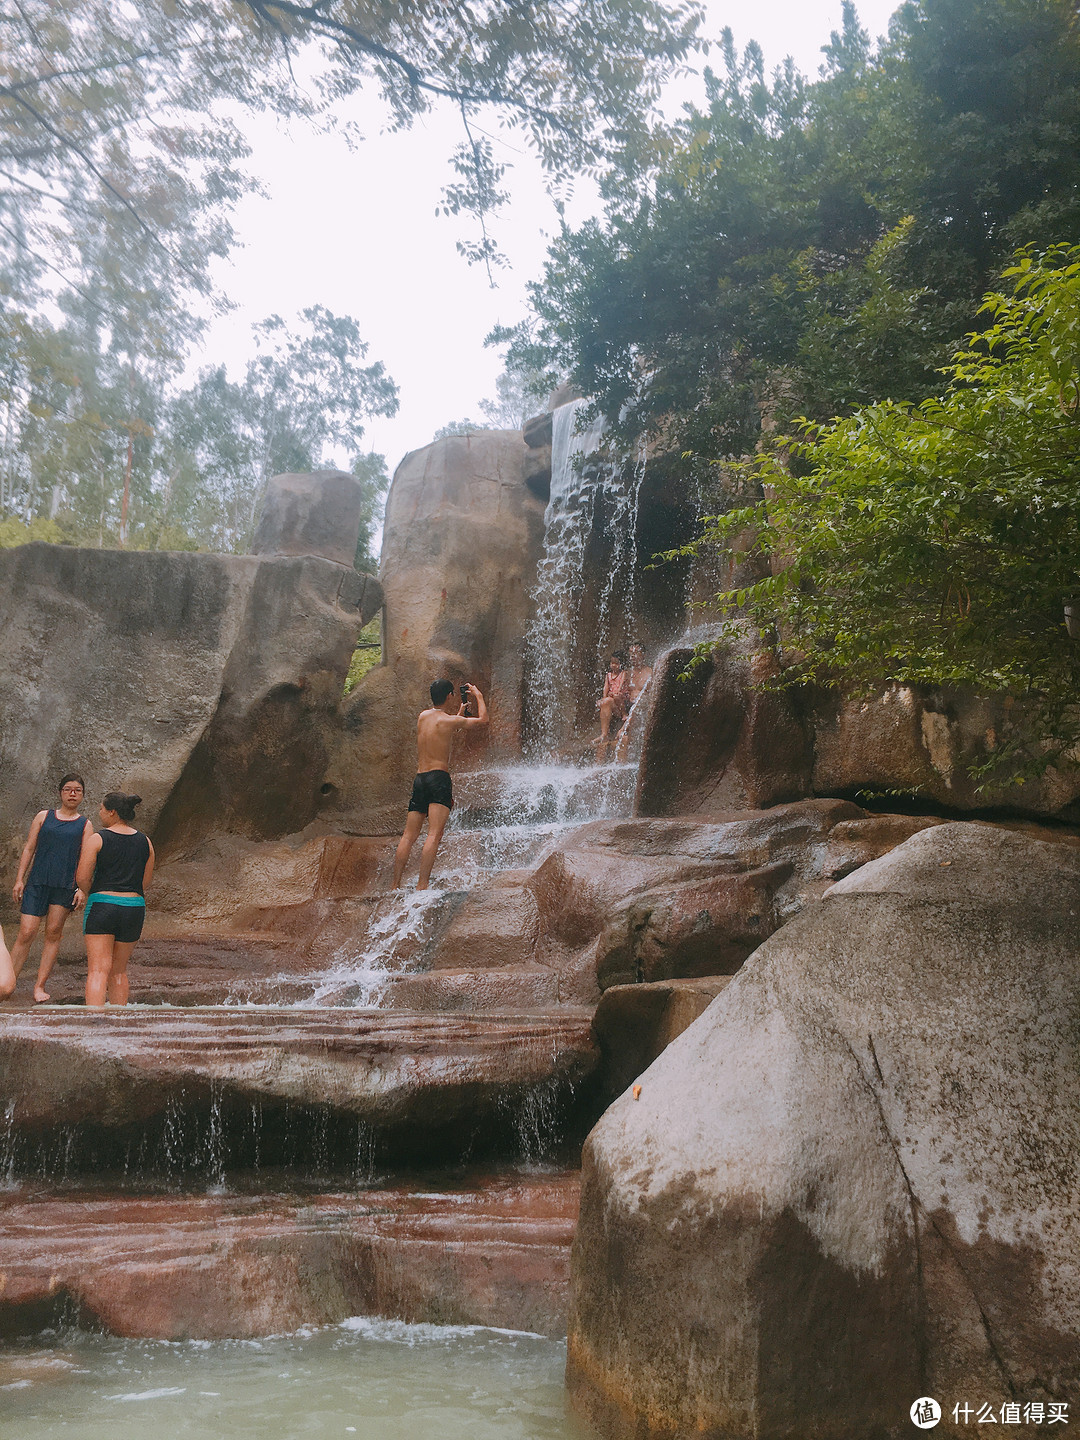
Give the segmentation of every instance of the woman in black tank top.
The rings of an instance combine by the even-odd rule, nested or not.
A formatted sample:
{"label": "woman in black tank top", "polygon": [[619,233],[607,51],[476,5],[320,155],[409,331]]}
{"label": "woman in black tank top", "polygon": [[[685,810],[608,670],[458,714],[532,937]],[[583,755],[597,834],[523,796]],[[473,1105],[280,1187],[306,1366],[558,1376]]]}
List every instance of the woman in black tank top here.
{"label": "woman in black tank top", "polygon": [[141,801],[140,797],[112,791],[105,796],[99,811],[104,829],[87,836],[82,847],[76,879],[80,889],[87,893],[84,929],[88,958],[86,1005],[96,1007],[103,1006],[107,997],[111,1004],[126,1005],[129,992],[127,964],[141,934],[145,912],[145,891],[152,877],[155,859],[153,847],[147,836],[134,827],[135,808]]}

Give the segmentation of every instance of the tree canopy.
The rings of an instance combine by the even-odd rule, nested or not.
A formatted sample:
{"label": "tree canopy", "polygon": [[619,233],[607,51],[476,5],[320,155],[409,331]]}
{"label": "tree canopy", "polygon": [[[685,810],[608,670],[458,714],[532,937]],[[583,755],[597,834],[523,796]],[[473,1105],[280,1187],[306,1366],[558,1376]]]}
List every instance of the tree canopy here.
{"label": "tree canopy", "polygon": [[722,608],[747,612],[766,635],[781,643],[785,659],[782,682],[873,687],[883,679],[904,684],[970,686],[982,694],[1006,692],[1023,699],[1024,724],[994,739],[986,768],[1017,761],[1018,776],[1080,759],[1080,647],[1066,635],[1063,606],[1072,599],[1080,609],[1080,246],[1055,246],[1043,255],[1024,253],[1004,272],[1012,290],[988,295],[982,308],[990,322],[951,360],[947,393],[918,404],[885,400],[834,422],[807,426],[802,436],[728,475],[750,500],[707,522],[705,543],[764,562],[762,579],[718,597]]}
{"label": "tree canopy", "polygon": [[739,57],[726,33],[720,73],[707,72],[709,105],[625,148],[606,176],[606,217],[560,234],[533,294],[534,325],[510,346],[510,359],[570,379],[628,433],[663,432],[668,445],[708,459],[751,451],[765,430],[804,414],[820,420],[885,396],[916,401],[934,392],[951,349],[973,323],[981,297],[1016,245],[1080,240],[1080,23],[1071,0],[911,0],[895,13],[885,45],[875,51],[849,2],[825,50],[821,76],[809,82],[788,63],[768,77],[756,44]]}

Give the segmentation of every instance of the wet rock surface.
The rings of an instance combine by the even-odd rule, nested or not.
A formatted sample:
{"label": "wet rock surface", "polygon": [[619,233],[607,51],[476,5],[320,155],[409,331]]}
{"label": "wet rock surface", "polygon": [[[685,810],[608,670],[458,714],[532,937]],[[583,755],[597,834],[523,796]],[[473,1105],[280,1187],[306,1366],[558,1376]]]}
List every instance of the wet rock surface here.
{"label": "wet rock surface", "polygon": [[919,1395],[1000,1404],[1014,1400],[1076,1402],[1080,1394],[1080,1270],[1076,1248],[1080,1094],[1076,1057],[1080,856],[1075,849],[970,821],[929,828],[837,884],[827,898],[769,939],[698,1020],[639,1077],[640,1097],[626,1093],[606,1112],[585,1147],[581,1221],[575,1242],[568,1378],[578,1403],[607,1436],[756,1435],[898,1436],[910,1432],[909,1405]]}
{"label": "wet rock surface", "polygon": [[308,1196],[103,1196],[92,1192],[56,1195],[0,1194],[0,1336],[35,1329],[40,1321],[68,1315],[120,1335],[180,1340],[263,1336],[364,1314],[417,1322],[488,1325],[556,1335],[564,1334],[570,1245],[577,1210],[578,1178],[572,1171],[547,1174],[466,1177],[453,1186],[417,1182]]}
{"label": "wet rock surface", "polygon": [[[131,963],[133,995],[147,1003],[378,1004],[384,1008],[447,1011],[533,1010],[562,1005],[591,1005],[612,985],[734,973],[760,943],[796,913],[817,901],[834,882],[939,819],[871,814],[846,801],[811,800],[710,818],[600,820],[535,837],[524,825],[521,852],[540,851],[530,867],[489,871],[480,868],[488,841],[484,829],[448,834],[440,857],[452,883],[415,911],[387,892],[393,848],[386,840],[334,836],[270,845],[220,841],[205,861],[165,863],[148,934]],[[58,968],[51,993],[60,1001],[77,999],[83,979],[75,965]],[[474,814],[482,814],[482,771],[461,786]],[[506,794],[495,775],[489,804]]]}
{"label": "wet rock surface", "polygon": [[680,645],[666,652],[656,667],[653,704],[643,743],[637,809],[644,815],[705,815],[740,807],[768,806],[813,795],[860,797],[875,794],[887,802],[907,796],[952,812],[1027,814],[1075,824],[1080,822],[1080,780],[1075,770],[1048,769],[1042,777],[1014,785],[1006,769],[999,777],[970,773],[1023,731],[1023,707],[1010,695],[982,698],[960,688],[934,691],[893,685],[867,697],[849,698],[811,689],[782,691],[768,688],[776,673],[773,660],[756,652],[761,642],[746,634],[733,645],[720,645],[686,674],[694,650]]}
{"label": "wet rock surface", "polygon": [[9,1128],[28,1132],[85,1124],[107,1127],[135,1126],[176,1107],[198,1110],[291,1105],[310,1106],[357,1119],[383,1133],[405,1136],[414,1147],[434,1140],[467,1142],[478,1126],[539,1090],[546,1096],[571,1091],[585,1082],[597,1063],[588,1012],[557,1011],[544,1015],[449,1015],[331,1009],[120,1009],[96,1013],[60,1007],[6,1016],[0,1028],[0,1059]]}

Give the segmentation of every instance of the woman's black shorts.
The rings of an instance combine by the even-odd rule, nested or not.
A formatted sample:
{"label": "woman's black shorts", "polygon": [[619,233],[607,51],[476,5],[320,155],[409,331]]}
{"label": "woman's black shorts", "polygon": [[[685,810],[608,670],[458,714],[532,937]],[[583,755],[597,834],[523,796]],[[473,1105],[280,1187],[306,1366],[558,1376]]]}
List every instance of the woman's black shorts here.
{"label": "woman's black shorts", "polygon": [[133,943],[139,940],[142,932],[146,908],[142,905],[137,906],[113,904],[98,900],[90,906],[85,918],[84,934],[112,935],[119,943]]}
{"label": "woman's black shorts", "polygon": [[416,774],[408,808],[409,812],[417,812],[427,815],[431,803],[453,808],[452,784],[450,773],[444,770],[434,770]]}

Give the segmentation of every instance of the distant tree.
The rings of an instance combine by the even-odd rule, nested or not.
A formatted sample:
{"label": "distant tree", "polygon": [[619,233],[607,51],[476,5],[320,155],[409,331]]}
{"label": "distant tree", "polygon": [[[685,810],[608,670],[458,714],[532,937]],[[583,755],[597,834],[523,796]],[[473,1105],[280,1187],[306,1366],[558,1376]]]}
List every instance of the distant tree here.
{"label": "distant tree", "polygon": [[168,478],[161,499],[161,523],[180,524],[216,549],[243,550],[249,543],[266,482],[275,473],[331,468],[353,469],[369,491],[364,523],[365,554],[376,518],[378,499],[386,483],[384,458],[361,454],[366,420],[373,415],[393,415],[398,408],[397,389],[380,362],[364,365],[368,347],[361,339],[357,322],[316,305],[302,312],[301,325],[289,326],[277,315],[255,327],[261,353],[248,364],[242,381],[230,382],[223,367],[202,371],[195,384],[172,400],[158,445],[157,467]]}
{"label": "distant tree", "polygon": [[483,422],[476,422],[469,419],[463,419],[450,422],[436,429],[432,438],[436,440],[458,436],[462,436],[482,431],[490,427]]}

